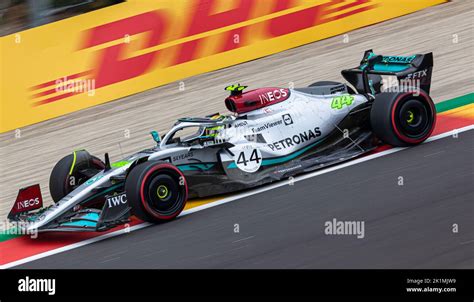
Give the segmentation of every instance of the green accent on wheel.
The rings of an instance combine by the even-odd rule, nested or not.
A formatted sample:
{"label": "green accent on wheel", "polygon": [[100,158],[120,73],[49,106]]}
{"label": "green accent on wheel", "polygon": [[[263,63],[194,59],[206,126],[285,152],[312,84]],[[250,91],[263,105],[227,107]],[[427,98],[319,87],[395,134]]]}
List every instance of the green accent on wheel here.
{"label": "green accent on wheel", "polygon": [[80,151],[84,151],[86,149],[77,149],[73,151],[73,162],[70,169],[69,174],[70,175],[72,175],[72,173],[74,169],[76,163],[77,157],[76,152]]}
{"label": "green accent on wheel", "polygon": [[408,115],[409,115],[407,119],[407,123],[410,124],[413,122],[414,118],[414,113],[412,111],[408,111]]}
{"label": "green accent on wheel", "polygon": [[73,170],[76,163],[77,155],[76,156],[76,151],[73,151],[73,162],[70,169],[69,174],[70,175],[72,175]]}
{"label": "green accent on wheel", "polygon": [[169,193],[169,192],[168,188],[164,185],[159,185],[157,189],[157,196],[161,199],[163,199],[167,197]]}
{"label": "green accent on wheel", "polygon": [[439,113],[444,112],[449,110],[467,105],[474,103],[474,93],[471,93],[461,96],[448,100],[438,103],[435,105],[437,113]]}

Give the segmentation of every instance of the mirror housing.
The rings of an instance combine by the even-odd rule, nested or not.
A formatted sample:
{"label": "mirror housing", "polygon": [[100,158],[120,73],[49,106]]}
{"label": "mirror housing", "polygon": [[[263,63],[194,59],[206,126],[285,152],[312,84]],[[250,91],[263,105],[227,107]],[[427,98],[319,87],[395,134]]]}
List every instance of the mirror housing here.
{"label": "mirror housing", "polygon": [[161,139],[157,131],[151,131],[150,134],[151,134],[154,141],[158,144],[161,142]]}

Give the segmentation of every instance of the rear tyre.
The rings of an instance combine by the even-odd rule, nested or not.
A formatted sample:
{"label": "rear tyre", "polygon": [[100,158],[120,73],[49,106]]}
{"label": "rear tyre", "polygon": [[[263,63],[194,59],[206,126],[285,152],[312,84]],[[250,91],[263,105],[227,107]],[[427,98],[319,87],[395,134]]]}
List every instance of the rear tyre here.
{"label": "rear tyre", "polygon": [[431,134],[434,129],[436,121],[436,112],[434,104],[431,98],[421,90],[419,94],[412,92],[385,93],[377,94],[370,113],[371,125],[374,132],[382,141],[393,146],[402,147],[419,144],[426,140]]}
{"label": "rear tyre", "polygon": [[[344,84],[339,82],[333,81],[319,81],[314,83],[313,83],[308,86],[309,87],[325,86],[338,85]],[[347,89],[349,94],[356,94],[356,93],[353,88],[346,84]]]}
{"label": "rear tyre", "polygon": [[185,206],[188,193],[187,184],[184,176],[179,169],[169,163],[157,161],[150,161],[138,165],[132,169],[125,182],[125,189],[128,200],[132,208],[133,214],[142,220],[155,223],[168,221],[173,219],[181,213]]}
{"label": "rear tyre", "polygon": [[74,154],[67,155],[57,162],[50,175],[49,182],[49,187],[51,196],[54,202],[57,202],[76,188],[85,182],[101,170],[104,169],[104,164],[101,160],[94,156],[92,156],[86,151],[81,150],[76,152],[76,160],[74,160]]}

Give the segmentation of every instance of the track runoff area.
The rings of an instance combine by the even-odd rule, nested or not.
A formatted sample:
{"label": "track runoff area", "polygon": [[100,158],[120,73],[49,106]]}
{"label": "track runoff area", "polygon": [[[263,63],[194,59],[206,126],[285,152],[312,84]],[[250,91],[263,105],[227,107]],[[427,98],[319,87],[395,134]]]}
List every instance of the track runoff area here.
{"label": "track runoff area", "polygon": [[[36,234],[36,236],[16,235],[11,229],[0,234],[0,269],[10,268],[46,257],[74,249],[116,236],[124,236],[128,233],[148,227],[153,224],[143,222],[133,217],[130,223],[102,233],[89,232],[77,233],[52,233]],[[435,104],[438,113],[436,127],[432,135],[425,143],[451,136],[456,137],[462,132],[474,130],[474,92],[460,97]],[[258,188],[234,194],[207,199],[190,200],[180,217],[243,198],[288,185],[288,181],[280,181],[275,183]],[[297,182],[368,161],[402,151],[407,148],[392,148],[388,146],[381,146],[373,153],[341,164],[295,177],[292,181]]]}

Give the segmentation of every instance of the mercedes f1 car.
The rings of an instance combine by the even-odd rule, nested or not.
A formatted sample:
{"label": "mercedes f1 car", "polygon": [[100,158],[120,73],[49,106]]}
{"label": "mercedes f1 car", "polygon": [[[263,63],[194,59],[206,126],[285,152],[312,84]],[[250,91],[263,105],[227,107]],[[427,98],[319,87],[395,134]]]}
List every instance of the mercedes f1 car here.
{"label": "mercedes f1 car", "polygon": [[[124,223],[133,215],[145,221],[158,223],[171,220],[180,214],[189,198],[203,197],[251,188],[338,163],[372,151],[379,145],[408,146],[419,144],[429,137],[435,125],[436,111],[429,94],[433,61],[432,53],[404,57],[376,55],[368,49],[358,67],[341,71],[342,75],[351,85],[329,81],[317,82],[305,88],[262,88],[244,92],[246,86],[234,85],[225,88],[231,93],[225,100],[225,105],[232,114],[214,114],[201,118],[180,118],[168,132],[160,137],[156,131],[151,132],[155,146],[129,156],[118,162],[111,163],[106,152],[104,161],[84,150],[77,150],[61,159],[52,170],[49,187],[54,204],[43,208],[40,188],[37,184],[20,190],[9,216],[10,220],[27,223],[27,230],[50,231],[103,231]],[[386,88],[387,78],[394,78],[399,88],[409,81],[405,88],[394,91]]]}

